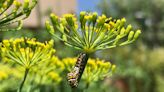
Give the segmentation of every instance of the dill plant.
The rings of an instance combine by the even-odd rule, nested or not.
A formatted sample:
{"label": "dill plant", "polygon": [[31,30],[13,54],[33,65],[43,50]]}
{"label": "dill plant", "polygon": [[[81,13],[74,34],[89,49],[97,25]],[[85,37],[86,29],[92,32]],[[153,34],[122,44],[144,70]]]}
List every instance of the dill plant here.
{"label": "dill plant", "polygon": [[[26,85],[24,85],[24,88],[27,88],[21,91],[24,91],[33,92],[37,90],[40,90],[50,92],[53,90],[55,92],[59,92],[63,91],[59,88],[64,86],[60,84],[63,82],[65,83],[65,75],[72,70],[73,67],[76,62],[77,57],[73,58],[66,58],[60,59],[57,57],[53,55],[51,58],[43,62],[40,62],[36,64],[30,68],[30,72],[28,74],[29,77],[27,78]],[[110,77],[115,70],[115,65],[112,64],[103,60],[95,59],[89,59],[87,64],[86,68],[82,77],[82,83],[81,83],[85,88],[85,90],[90,88],[91,86],[89,85],[94,85],[99,81],[105,78],[106,77]],[[11,62],[10,59],[4,59],[7,57],[3,56],[2,58],[4,63],[1,62],[0,65],[0,78],[3,80],[0,80],[0,82],[7,83],[7,87],[12,87],[17,86],[11,83],[11,85],[8,84],[8,81],[18,81],[22,78],[24,70],[23,72],[23,67],[12,61],[14,63],[11,65],[10,66]],[[3,85],[5,85],[1,83],[0,91],[3,91],[8,88],[3,88]],[[63,92],[69,92],[67,91],[69,90],[65,91]],[[10,79],[11,77],[12,75],[12,79]],[[48,90],[45,89],[49,88],[48,89]]]}
{"label": "dill plant", "polygon": [[[125,45],[130,44],[136,40],[142,32],[140,30],[132,31],[133,30],[131,25],[125,26],[126,19],[124,18],[120,19],[116,19],[108,18],[104,15],[99,16],[96,12],[93,13],[81,12],[78,18],[73,14],[66,14],[60,18],[54,14],[51,14],[50,17],[51,22],[47,21],[45,22],[46,28],[50,34],[64,42],[68,46],[72,47],[81,51],[82,53],[76,58],[66,58],[61,60],[54,56],[53,55],[55,51],[53,48],[53,42],[52,40],[48,42],[43,43],[39,42],[34,38],[31,39],[27,38],[20,38],[7,40],[3,40],[0,44],[0,53],[3,58],[1,59],[6,59],[7,61],[12,62],[19,65],[25,69],[23,79],[17,91],[22,92],[23,87],[27,77],[29,74],[30,70],[39,74],[41,82],[43,78],[48,79],[45,81],[50,80],[59,84],[62,80],[62,75],[64,71],[69,71],[67,77],[71,87],[77,87],[79,82],[81,78],[86,82],[86,89],[91,82],[97,81],[103,78],[111,75],[115,71],[116,66],[111,64],[111,63],[100,60],[89,59],[89,55],[93,53],[98,50],[110,49],[116,47]],[[16,0],[0,0],[0,31],[4,31],[17,30],[21,29],[22,25],[22,21],[28,17],[33,9],[37,2],[36,0],[26,0],[22,3]],[[8,74],[3,71],[0,71],[0,80],[8,77]],[[16,28],[7,28],[15,23],[19,23]],[[56,32],[60,32],[60,35],[57,35]],[[84,68],[85,71],[83,75]]]}
{"label": "dill plant", "polygon": [[18,87],[18,92],[22,92],[22,89],[25,81],[31,68],[36,65],[40,62],[44,62],[50,59],[51,59],[52,56],[55,51],[53,48],[53,42],[52,40],[48,42],[42,43],[35,40],[37,39],[33,38],[32,39],[26,38],[19,38],[15,39],[3,40],[0,44],[0,50],[1,54],[5,57],[11,62],[13,62],[21,66],[25,69],[24,76],[19,88]]}
{"label": "dill plant", "polygon": [[[141,34],[141,30],[139,30],[133,31],[132,26],[129,24],[127,27],[125,24],[126,20],[125,18],[119,19],[114,19],[106,17],[104,14],[99,16],[96,12],[92,13],[88,13],[84,11],[81,11],[79,17],[75,17],[77,16],[73,14],[65,14],[61,17],[58,17],[58,16],[54,14],[50,14],[50,21],[52,22],[46,21],[45,26],[46,24],[46,28],[50,34],[62,41],[63,41],[65,45],[72,47],[81,51],[82,52],[77,59],[77,61],[73,69],[67,76],[71,87],[77,87],[82,75],[88,60],[90,54],[96,52],[94,51],[101,50],[115,48],[115,47],[122,46],[133,43],[139,36]],[[58,36],[57,33],[61,33]]]}
{"label": "dill plant", "polygon": [[[22,2],[21,2],[17,0],[0,0],[0,31],[4,31],[19,30],[22,28],[23,23],[22,21],[27,18],[30,14],[32,10],[35,6],[37,2],[36,0],[25,0]],[[7,57],[10,60],[15,62],[20,65],[25,67],[25,71],[24,78],[19,88],[18,92],[21,92],[23,86],[30,68],[34,63],[35,62],[37,62],[38,61],[34,61],[32,62],[27,60],[29,60],[31,56],[26,54],[33,54],[31,53],[32,49],[31,48],[21,47],[25,39],[17,39],[13,41],[11,38],[9,42],[9,40],[4,40],[1,44],[1,56],[3,55]],[[15,28],[10,28],[8,27],[14,24],[17,24],[17,27]],[[4,75],[2,72],[1,75],[3,74]],[[29,42],[29,39],[28,40]]]}
{"label": "dill plant", "polygon": [[[0,3],[0,31],[5,31],[16,30],[20,30],[22,26],[23,21],[22,23],[22,21],[27,18],[28,18],[28,17],[30,14],[35,5],[36,5],[37,1],[35,0],[24,0],[24,2],[21,2],[17,0],[1,0]],[[12,25],[13,24],[17,24],[17,27],[15,28],[9,28],[7,27]]]}

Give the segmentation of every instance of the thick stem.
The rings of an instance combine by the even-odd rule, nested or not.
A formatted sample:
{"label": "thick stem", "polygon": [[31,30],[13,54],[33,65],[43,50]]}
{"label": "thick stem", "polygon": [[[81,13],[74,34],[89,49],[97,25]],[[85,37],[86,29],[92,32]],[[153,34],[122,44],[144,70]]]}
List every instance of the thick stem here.
{"label": "thick stem", "polygon": [[76,63],[73,69],[69,74],[68,72],[67,78],[69,83],[72,88],[77,87],[79,82],[81,79],[81,77],[85,69],[85,67],[87,63],[89,56],[89,55],[85,53],[81,53],[77,59]]}
{"label": "thick stem", "polygon": [[22,92],[22,89],[23,87],[28,74],[29,70],[27,67],[25,70],[24,77],[21,83],[17,92]]}

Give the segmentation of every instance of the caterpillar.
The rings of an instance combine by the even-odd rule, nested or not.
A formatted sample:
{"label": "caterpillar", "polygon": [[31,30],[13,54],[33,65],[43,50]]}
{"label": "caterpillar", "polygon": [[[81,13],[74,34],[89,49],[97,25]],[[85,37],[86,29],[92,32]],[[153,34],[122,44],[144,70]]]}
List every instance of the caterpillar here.
{"label": "caterpillar", "polygon": [[88,60],[88,56],[89,58],[88,54],[82,53],[81,53],[77,59],[76,63],[73,69],[70,73],[67,74],[67,79],[69,83],[69,84],[72,88],[77,87],[82,75]]}

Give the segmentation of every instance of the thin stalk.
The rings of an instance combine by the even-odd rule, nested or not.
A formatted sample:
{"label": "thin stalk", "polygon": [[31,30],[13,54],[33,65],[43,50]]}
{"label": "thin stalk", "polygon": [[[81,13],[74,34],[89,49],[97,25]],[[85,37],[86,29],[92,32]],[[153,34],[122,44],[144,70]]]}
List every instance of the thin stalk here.
{"label": "thin stalk", "polygon": [[44,76],[42,74],[41,77],[39,81],[38,88],[40,91],[41,92],[42,88],[43,84],[42,86],[42,80]]}
{"label": "thin stalk", "polygon": [[28,88],[27,92],[33,92],[33,87],[34,89],[33,85],[34,86],[36,75],[37,77],[37,72],[34,72],[33,75],[32,79],[31,79],[29,88]]}
{"label": "thin stalk", "polygon": [[77,87],[73,87],[75,88],[71,88],[71,92],[84,92],[82,91],[84,90]]}
{"label": "thin stalk", "polygon": [[22,89],[23,87],[28,74],[29,70],[27,67],[25,70],[24,77],[21,83],[17,92],[22,92]]}
{"label": "thin stalk", "polygon": [[95,40],[99,37],[99,33],[100,34],[103,27],[100,27],[96,33],[96,34],[94,38],[92,37],[93,38],[93,42],[91,44],[90,42],[91,46],[95,43]]}
{"label": "thin stalk", "polygon": [[9,9],[12,4],[14,0],[12,0],[8,6],[7,5],[6,9],[3,10],[0,14],[1,15],[7,10]]}
{"label": "thin stalk", "polygon": [[13,20],[23,15],[23,12],[18,13],[17,15],[7,19],[2,21],[0,21],[0,24],[3,24]]}
{"label": "thin stalk", "polygon": [[88,89],[90,84],[91,83],[87,82],[85,87],[83,91],[83,92],[87,92]]}
{"label": "thin stalk", "polygon": [[77,92],[77,88],[73,88],[72,87],[71,92]]}
{"label": "thin stalk", "polygon": [[91,33],[89,37],[89,45],[90,47],[93,40],[93,37],[95,29],[95,27],[94,25],[91,31],[90,29]]}

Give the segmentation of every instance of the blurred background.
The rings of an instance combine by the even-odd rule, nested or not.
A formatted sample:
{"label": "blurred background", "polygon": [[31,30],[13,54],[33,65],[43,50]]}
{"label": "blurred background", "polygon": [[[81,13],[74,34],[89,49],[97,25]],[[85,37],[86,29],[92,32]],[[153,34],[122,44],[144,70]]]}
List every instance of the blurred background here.
{"label": "blurred background", "polygon": [[[24,21],[24,27],[21,31],[4,32],[0,32],[0,40],[9,38],[14,37],[12,38],[23,37],[30,37],[30,38],[34,37],[41,41],[49,40],[53,37],[45,31],[44,24],[45,20],[49,18],[48,17],[51,12],[55,13],[60,16],[66,13],[72,13],[79,14],[80,11],[98,12],[100,14],[104,14],[110,17],[117,18],[121,18],[125,17],[127,21],[127,24],[132,24],[135,30],[138,28],[142,30],[141,36],[137,42],[127,46],[115,48],[97,52],[91,58],[99,58],[107,60],[117,65],[117,69],[115,74],[113,75],[111,80],[107,80],[104,82],[104,86],[107,90],[103,92],[164,92],[164,0],[46,0],[48,1],[42,0],[38,0],[38,4],[33,11],[29,18]],[[55,42],[55,49],[57,50],[56,55],[61,58],[68,57],[74,57],[78,55],[78,52],[73,49],[66,46],[58,40],[54,38]],[[67,53],[64,52],[67,51]]]}

